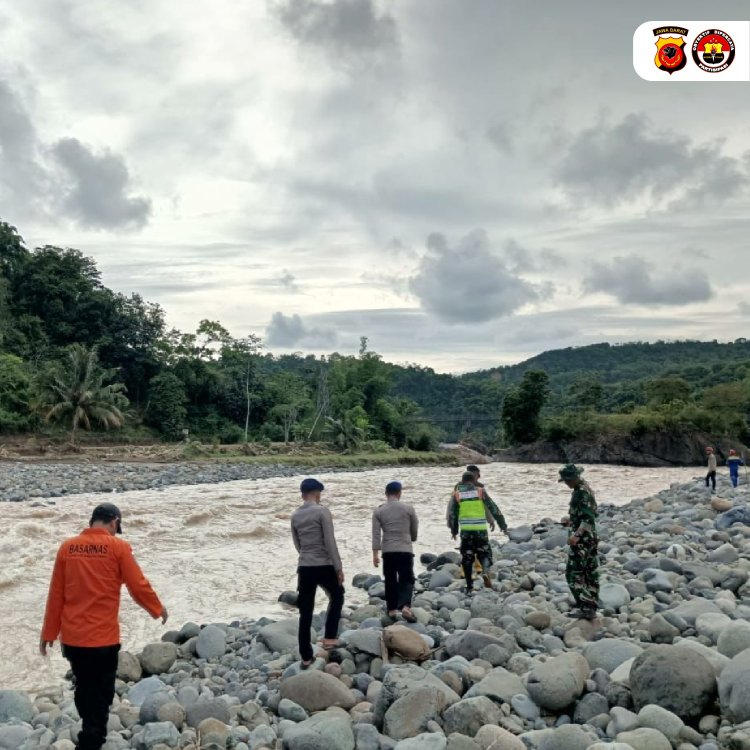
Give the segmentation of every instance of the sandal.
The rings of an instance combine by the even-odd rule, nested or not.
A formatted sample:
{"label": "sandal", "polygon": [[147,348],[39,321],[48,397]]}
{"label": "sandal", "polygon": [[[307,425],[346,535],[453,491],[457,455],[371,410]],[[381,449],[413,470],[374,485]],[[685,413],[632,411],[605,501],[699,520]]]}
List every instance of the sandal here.
{"label": "sandal", "polygon": [[341,642],[337,639],[323,639],[320,645],[324,650],[329,652],[341,647],[342,646]]}
{"label": "sandal", "polygon": [[405,621],[411,623],[415,623],[418,621],[411,608],[406,607],[402,609],[402,616]]}

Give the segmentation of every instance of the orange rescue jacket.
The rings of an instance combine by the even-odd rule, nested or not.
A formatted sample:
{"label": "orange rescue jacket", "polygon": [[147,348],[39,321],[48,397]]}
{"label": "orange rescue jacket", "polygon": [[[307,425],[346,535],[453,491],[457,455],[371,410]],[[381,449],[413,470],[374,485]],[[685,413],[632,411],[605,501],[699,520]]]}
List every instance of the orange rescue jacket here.
{"label": "orange rescue jacket", "polygon": [[130,544],[119,537],[112,536],[104,527],[87,528],[79,535],[65,541],[58,550],[50,585],[42,634],[43,641],[53,641],[60,637],[61,642],[71,646],[96,647],[120,644],[119,615],[121,585],[125,584],[134,600],[155,619],[163,610],[162,604],[134,558]]}

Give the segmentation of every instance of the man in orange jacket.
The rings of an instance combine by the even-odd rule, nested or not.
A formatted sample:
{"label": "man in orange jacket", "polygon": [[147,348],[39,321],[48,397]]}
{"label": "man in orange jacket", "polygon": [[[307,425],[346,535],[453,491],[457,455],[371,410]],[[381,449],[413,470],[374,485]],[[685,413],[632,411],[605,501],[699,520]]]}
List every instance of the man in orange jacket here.
{"label": "man in orange jacket", "polygon": [[77,750],[99,750],[106,740],[109,709],[114,697],[120,638],[118,619],[121,587],[124,582],[133,599],[154,618],[161,617],[163,624],[169,615],[135,560],[130,545],[115,535],[122,533],[120,509],[110,503],[103,503],[94,508],[88,528],[77,536],[66,540],[58,550],[50,585],[44,622],[40,640],[40,653],[46,657],[48,647],[59,637],[65,657],[69,660],[75,680],[75,703],[83,725],[76,746]]}

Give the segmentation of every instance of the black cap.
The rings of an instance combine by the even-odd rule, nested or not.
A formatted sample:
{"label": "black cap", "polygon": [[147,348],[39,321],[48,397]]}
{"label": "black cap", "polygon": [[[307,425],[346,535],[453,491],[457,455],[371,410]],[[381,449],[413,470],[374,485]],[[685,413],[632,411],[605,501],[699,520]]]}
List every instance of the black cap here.
{"label": "black cap", "polygon": [[466,467],[466,471],[478,475],[476,476],[480,476],[480,469],[475,465],[469,465]]}
{"label": "black cap", "polygon": [[117,519],[117,525],[116,532],[121,535],[122,531],[121,522],[122,515],[120,509],[115,505],[111,503],[100,503],[93,511],[90,521],[90,525],[97,521],[111,522],[113,519]]}
{"label": "black cap", "polygon": [[302,481],[300,486],[300,490],[303,495],[311,492],[320,491],[324,491],[324,485],[315,478],[307,478]]}
{"label": "black cap", "polygon": [[402,491],[402,486],[401,482],[397,481],[391,481],[386,485],[385,490],[386,495],[394,495],[397,493]]}
{"label": "black cap", "polygon": [[463,483],[472,483],[474,482],[476,478],[474,474],[475,473],[469,472],[471,471],[467,471],[463,473],[461,481]]}

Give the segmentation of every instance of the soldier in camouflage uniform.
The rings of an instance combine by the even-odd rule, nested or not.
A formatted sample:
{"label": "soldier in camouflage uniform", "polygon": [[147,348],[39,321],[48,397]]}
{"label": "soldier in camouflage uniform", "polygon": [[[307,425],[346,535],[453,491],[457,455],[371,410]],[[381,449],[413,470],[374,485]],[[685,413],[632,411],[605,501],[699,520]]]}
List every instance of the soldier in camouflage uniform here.
{"label": "soldier in camouflage uniform", "polygon": [[453,539],[460,533],[461,545],[462,566],[466,582],[466,589],[469,594],[473,589],[473,567],[475,556],[482,566],[482,579],[488,589],[493,585],[488,571],[493,562],[488,532],[487,514],[494,518],[502,530],[507,533],[508,527],[503,515],[488,495],[483,487],[477,486],[476,476],[470,472],[464,472],[461,482],[454,491],[454,502],[450,509],[450,526]]}
{"label": "soldier in camouflage uniform", "polygon": [[582,619],[592,619],[596,617],[599,592],[598,559],[598,539],[596,531],[597,504],[591,487],[580,477],[584,470],[571,463],[559,470],[560,480],[573,490],[570,502],[569,515],[562,523],[570,528],[568,557],[566,569],[566,580],[579,608],[573,615]]}

